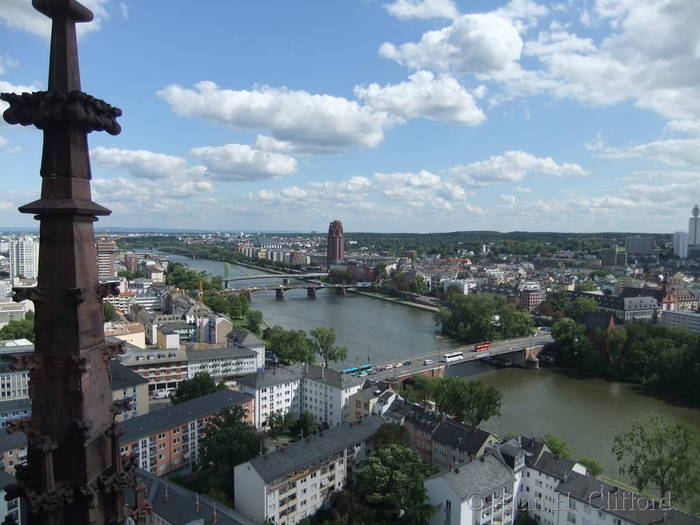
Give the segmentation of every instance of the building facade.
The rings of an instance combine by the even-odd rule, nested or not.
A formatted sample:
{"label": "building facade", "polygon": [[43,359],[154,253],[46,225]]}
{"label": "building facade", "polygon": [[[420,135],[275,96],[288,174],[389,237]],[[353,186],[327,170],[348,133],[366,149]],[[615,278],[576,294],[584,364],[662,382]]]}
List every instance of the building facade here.
{"label": "building facade", "polygon": [[14,239],[10,239],[9,244],[10,277],[23,277],[27,279],[36,279],[38,275],[39,249],[39,240],[29,236],[25,236]]}
{"label": "building facade", "polygon": [[327,245],[327,250],[326,263],[328,268],[330,268],[331,264],[337,261],[342,261],[344,258],[344,234],[342,222],[338,220],[335,220],[330,223],[328,232]]}
{"label": "building facade", "polygon": [[127,352],[120,359],[121,364],[129,368],[147,380],[149,394],[166,395],[176,390],[180,381],[187,379],[187,356],[185,351],[177,349],[155,350],[141,349],[132,345],[127,345]]}
{"label": "building facade", "polygon": [[327,507],[333,494],[343,489],[356,464],[365,459],[373,448],[373,438],[383,421],[380,416],[373,416],[357,424],[344,424],[295,442],[280,450],[273,451],[236,466],[234,470],[234,486],[235,508],[248,519],[260,524],[268,520],[277,525],[293,525],[312,515],[320,508]]}
{"label": "building facade", "polygon": [[691,215],[689,219],[688,240],[688,246],[700,246],[700,209],[697,204],[696,204],[692,210]]}
{"label": "building facade", "polygon": [[117,278],[118,266],[117,252],[118,251],[116,243],[113,239],[103,238],[99,238],[96,242],[97,259],[98,269],[98,278],[105,280]]}
{"label": "building facade", "polygon": [[517,491],[516,478],[512,470],[494,455],[488,454],[474,461],[427,478],[424,483],[429,503],[439,508],[430,519],[430,525],[513,525],[516,512],[514,500]]}
{"label": "building facade", "polygon": [[226,389],[181,403],[157,410],[151,413],[125,421],[120,425],[124,432],[121,438],[121,454],[128,456],[133,454],[137,456],[139,468],[159,476],[175,473],[188,473],[198,461],[199,453],[199,443],[203,436],[207,425],[220,410],[233,406],[239,406],[245,410],[245,421],[252,424],[253,402],[252,396]]}
{"label": "building facade", "polygon": [[122,413],[115,416],[116,421],[120,422],[147,414],[149,411],[149,402],[148,381],[140,375],[136,373],[116,360],[110,361],[110,371],[112,383],[112,396],[113,400],[127,400],[130,404],[130,409]]}
{"label": "building facade", "polygon": [[660,316],[660,321],[663,326],[667,328],[681,327],[695,333],[700,333],[700,313],[689,310],[677,310],[675,311],[663,311]]}
{"label": "building facade", "polygon": [[349,405],[350,398],[363,388],[365,379],[341,373],[332,369],[314,365],[298,364],[259,371],[257,374],[241,377],[239,380],[241,391],[246,392],[255,397],[256,404],[255,425],[258,430],[267,428],[269,417],[275,413],[282,415],[291,413],[297,416],[304,412],[311,413],[317,424],[332,427],[339,425],[343,422],[345,412]]}
{"label": "building facade", "polygon": [[682,259],[688,258],[689,233],[680,231],[678,232],[674,232],[672,236],[673,248],[674,255]]}
{"label": "building facade", "polygon": [[441,469],[450,469],[473,460],[481,456],[492,446],[498,442],[495,436],[481,429],[460,423],[446,415],[426,407],[399,398],[394,400],[385,415],[387,420],[400,424],[406,428],[411,446],[419,452],[423,459]]}

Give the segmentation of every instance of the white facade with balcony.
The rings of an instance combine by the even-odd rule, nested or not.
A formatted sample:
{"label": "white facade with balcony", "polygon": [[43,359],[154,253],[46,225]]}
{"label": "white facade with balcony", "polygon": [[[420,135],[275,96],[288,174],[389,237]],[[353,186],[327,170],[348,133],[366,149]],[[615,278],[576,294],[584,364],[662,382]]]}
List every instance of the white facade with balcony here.
{"label": "white facade with balcony", "polygon": [[517,492],[516,478],[512,469],[495,456],[487,454],[471,462],[425,479],[424,484],[430,504],[439,507],[430,520],[430,525],[513,525],[515,516],[515,496]]}

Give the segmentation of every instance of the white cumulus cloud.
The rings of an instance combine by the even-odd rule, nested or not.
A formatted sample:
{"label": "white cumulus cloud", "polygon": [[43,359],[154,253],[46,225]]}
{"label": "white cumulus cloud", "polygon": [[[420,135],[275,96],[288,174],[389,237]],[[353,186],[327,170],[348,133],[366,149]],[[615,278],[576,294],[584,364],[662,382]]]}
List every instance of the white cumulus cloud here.
{"label": "white cumulus cloud", "polygon": [[112,148],[97,147],[91,150],[91,158],[96,162],[106,167],[117,169],[123,169],[129,172],[133,177],[151,179],[162,179],[174,176],[185,175],[202,175],[205,171],[204,166],[189,166],[186,159],[179,157],[143,150],[131,150]]}
{"label": "white cumulus cloud", "polygon": [[334,153],[353,147],[376,147],[384,138],[384,129],[393,123],[388,114],[362,106],[356,101],[329,95],[316,95],[300,90],[294,91],[283,88],[261,87],[250,90],[238,90],[222,89],[213,82],[205,81],[196,84],[193,90],[173,84],[157,92],[158,96],[168,102],[178,116],[199,118],[244,129],[266,129],[274,140],[281,144],[285,144],[288,150],[303,153]]}
{"label": "white cumulus cloud", "polygon": [[429,71],[418,71],[410,76],[408,81],[384,86],[373,83],[366,86],[356,86],[354,91],[357,98],[376,111],[386,112],[407,119],[423,117],[429,119],[468,125],[478,125],[487,119],[476,103],[474,97],[451,76],[443,75],[437,77]]}
{"label": "white cumulus cloud", "polygon": [[454,19],[458,14],[458,10],[453,0],[395,0],[388,4],[384,4],[384,8],[393,16],[401,20],[441,18]]}
{"label": "white cumulus cloud", "polygon": [[[30,0],[3,0],[0,12],[0,20],[9,27],[22,30],[27,31],[36,35],[49,38],[51,30],[51,20],[33,8]],[[109,18],[107,7],[109,0],[82,0],[82,4],[93,12],[94,18],[92,22],[76,24],[79,35],[84,33],[98,31],[101,29],[101,25],[104,20]]]}
{"label": "white cumulus cloud", "polygon": [[493,13],[465,14],[454,20],[451,25],[442,29],[424,33],[418,42],[410,42],[397,46],[391,43],[383,43],[379,50],[380,55],[413,69],[425,69],[437,72],[448,72],[460,76],[472,73],[488,73],[505,69],[520,58],[523,44],[517,28],[511,20]]}
{"label": "white cumulus cloud", "polygon": [[222,146],[208,146],[192,148],[189,153],[201,159],[208,171],[212,173],[214,177],[220,180],[239,181],[256,180],[292,174],[297,170],[297,163],[295,158],[284,154],[257,149],[247,145],[235,144],[227,144]]}
{"label": "white cumulus cloud", "polygon": [[587,174],[586,170],[577,164],[571,163],[557,163],[550,157],[538,157],[523,151],[509,151],[501,155],[493,156],[486,160],[474,162],[469,164],[452,166],[448,171],[455,179],[468,186],[482,186],[498,182],[516,182],[522,180],[530,173],[537,173],[556,176],[575,176]]}

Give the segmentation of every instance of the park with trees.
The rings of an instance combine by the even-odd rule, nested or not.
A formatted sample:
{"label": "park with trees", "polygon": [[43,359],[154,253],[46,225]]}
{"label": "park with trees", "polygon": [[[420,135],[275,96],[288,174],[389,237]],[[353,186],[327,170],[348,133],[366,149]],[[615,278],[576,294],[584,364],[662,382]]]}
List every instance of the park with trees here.
{"label": "park with trees", "polygon": [[435,318],[441,329],[442,333],[464,343],[474,343],[482,341],[514,338],[532,335],[534,331],[534,323],[529,313],[515,305],[501,300],[482,295],[463,295],[451,294],[445,301],[445,306],[436,313]]}

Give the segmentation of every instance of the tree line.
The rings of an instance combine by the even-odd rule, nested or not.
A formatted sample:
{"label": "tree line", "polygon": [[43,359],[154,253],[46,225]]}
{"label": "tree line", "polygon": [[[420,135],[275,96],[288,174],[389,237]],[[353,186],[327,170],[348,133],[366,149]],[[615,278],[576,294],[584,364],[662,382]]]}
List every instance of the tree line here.
{"label": "tree line", "polygon": [[696,406],[700,406],[700,337],[682,328],[668,328],[641,322],[630,322],[612,328],[600,329],[587,333],[585,325],[570,318],[565,318],[554,323],[552,334],[558,346],[557,360],[563,365],[586,369],[611,378],[638,383],[648,390]]}
{"label": "tree line", "polygon": [[482,295],[468,295],[450,294],[445,302],[445,306],[436,313],[435,320],[440,325],[442,333],[464,343],[474,343],[482,341],[513,338],[531,335],[534,330],[534,323],[532,317],[527,311],[512,303]]}

